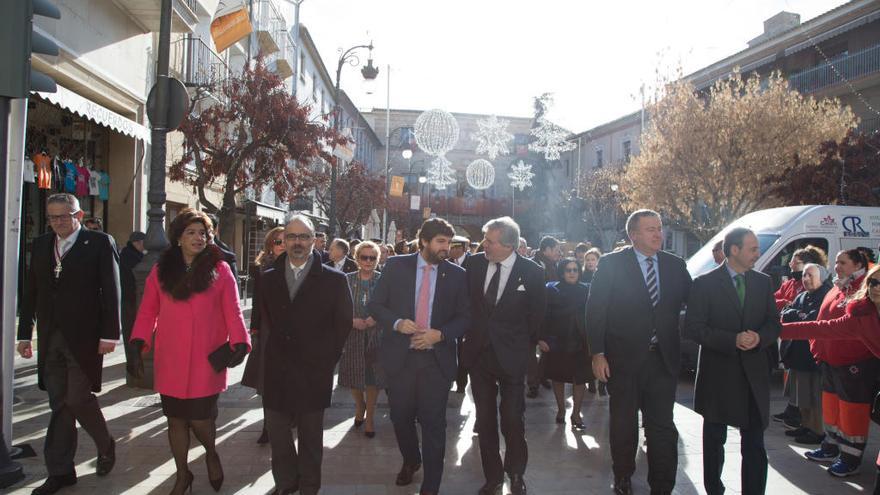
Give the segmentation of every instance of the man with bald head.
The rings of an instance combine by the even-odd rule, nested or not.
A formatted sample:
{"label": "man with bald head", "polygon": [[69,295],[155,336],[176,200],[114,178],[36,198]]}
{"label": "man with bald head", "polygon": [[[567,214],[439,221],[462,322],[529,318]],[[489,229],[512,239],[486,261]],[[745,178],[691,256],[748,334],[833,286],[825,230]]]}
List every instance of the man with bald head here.
{"label": "man with bald head", "polygon": [[[305,216],[295,215],[286,226],[283,237],[286,252],[277,258],[273,266],[263,273],[258,298],[261,321],[271,324],[266,347],[263,398],[266,425],[272,452],[272,470],[277,494],[292,494],[299,490],[304,495],[316,495],[320,489],[323,440],[323,412],[330,404],[334,370],[352,325],[353,307],[347,281],[343,273],[323,264],[320,253],[314,249],[315,231],[311,221]],[[297,427],[298,449],[294,446],[292,430]]]}

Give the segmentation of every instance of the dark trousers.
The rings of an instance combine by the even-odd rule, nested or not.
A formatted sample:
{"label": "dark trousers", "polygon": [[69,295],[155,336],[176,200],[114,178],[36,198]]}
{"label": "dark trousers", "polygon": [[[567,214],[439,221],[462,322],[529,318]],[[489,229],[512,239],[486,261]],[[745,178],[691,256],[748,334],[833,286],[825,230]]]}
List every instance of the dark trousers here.
{"label": "dark trousers", "polygon": [[73,356],[59,331],[55,331],[48,338],[48,348],[44,366],[44,383],[48,393],[51,415],[45,440],[44,453],[47,470],[50,476],[75,473],[74,458],[77,447],[77,421],[93,439],[99,452],[107,452],[111,443],[111,437],[96,397],[91,390],[91,383]]}
{"label": "dark trousers", "polygon": [[462,392],[466,388],[468,381],[468,370],[463,366],[462,361],[463,339],[457,339],[458,341],[457,353],[458,359],[458,364],[456,380],[455,381],[457,390]]}
{"label": "dark trousers", "polygon": [[[321,466],[323,450],[323,422],[324,410],[313,411],[304,413],[292,413],[264,408],[264,421],[268,431],[272,454],[271,465],[276,488],[280,491],[293,488],[298,485],[303,495],[316,495],[321,487]],[[292,428],[297,428],[298,450],[294,444]]]}
{"label": "dark trousers", "polygon": [[539,357],[542,353],[536,348],[530,347],[531,351],[527,363],[527,386],[530,388],[537,388],[544,377],[544,361]]}
{"label": "dark trousers", "polygon": [[[525,404],[523,376],[510,376],[503,371],[493,350],[489,348],[484,351],[470,370],[471,385],[476,413],[476,422],[479,435],[480,454],[485,478],[488,483],[502,483],[505,473],[524,475],[528,458],[528,452],[524,429],[524,418]],[[498,415],[500,411],[501,433],[504,437],[506,449],[503,464],[501,459],[498,426]],[[500,390],[500,408],[496,401]]]}
{"label": "dark trousers", "polygon": [[[747,495],[765,494],[768,466],[767,456],[764,444],[764,426],[754,398],[750,393],[749,420],[748,428],[740,428],[742,465],[741,466],[741,476],[742,494]],[[726,441],[728,425],[704,421],[703,430],[703,455],[704,487],[709,495],[719,495],[724,493],[725,489],[724,485],[720,478],[724,463],[724,445]]]}
{"label": "dark trousers", "polygon": [[[421,463],[424,467],[424,474],[421,491],[439,492],[444,465],[446,434],[446,408],[451,381],[443,375],[433,351],[420,351],[412,350],[407,354],[406,361],[401,371],[387,378],[387,391],[391,417],[398,445],[404,464],[411,465]],[[421,429],[422,446],[420,450],[415,421],[417,420]]]}
{"label": "dark trousers", "polygon": [[635,471],[635,458],[638,446],[639,427],[637,411],[641,410],[647,443],[648,481],[652,491],[669,492],[675,485],[678,456],[677,446],[678,434],[673,418],[677,378],[669,372],[659,351],[651,351],[642,366],[634,372],[626,373],[612,368],[608,386],[610,398],[610,444],[614,478],[630,478]]}

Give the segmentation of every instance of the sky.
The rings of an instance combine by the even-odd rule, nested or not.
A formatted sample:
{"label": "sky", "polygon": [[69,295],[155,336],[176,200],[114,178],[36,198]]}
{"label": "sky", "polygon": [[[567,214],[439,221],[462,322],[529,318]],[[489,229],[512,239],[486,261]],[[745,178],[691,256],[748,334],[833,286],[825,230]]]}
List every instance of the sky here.
{"label": "sky", "polygon": [[397,109],[442,109],[452,112],[531,117],[533,97],[552,91],[555,102],[549,118],[573,132],[581,132],[636,111],[641,107],[640,86],[652,87],[658,73],[671,74],[679,66],[686,75],[746,48],[747,41],[763,33],[763,21],[781,11],[799,13],[802,23],[845,2],[838,0],[617,0],[600,2],[592,0],[303,0],[299,21],[307,26],[332,77],[341,48],[374,42],[373,57],[381,72],[370,95],[358,68],[344,67],[340,85],[361,109],[385,108],[388,95],[386,84],[390,65],[390,107]]}

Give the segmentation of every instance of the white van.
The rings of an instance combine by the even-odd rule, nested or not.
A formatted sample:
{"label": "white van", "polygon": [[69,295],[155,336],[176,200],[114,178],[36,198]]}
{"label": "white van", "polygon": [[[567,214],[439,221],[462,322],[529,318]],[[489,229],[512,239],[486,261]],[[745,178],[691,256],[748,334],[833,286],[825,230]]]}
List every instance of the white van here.
{"label": "white van", "polygon": [[[879,260],[878,244],[880,246],[880,207],[830,206],[809,205],[774,208],[750,213],[731,223],[688,259],[687,267],[692,277],[697,277],[716,267],[711,248],[732,229],[738,227],[745,227],[754,231],[758,238],[761,255],[754,268],[771,276],[776,287],[791,273],[788,264],[794,251],[807,245],[812,245],[822,249],[829,255],[829,270],[833,269],[835,255],[840,251],[864,246],[872,249]],[[696,346],[683,342],[683,366],[696,367]]]}

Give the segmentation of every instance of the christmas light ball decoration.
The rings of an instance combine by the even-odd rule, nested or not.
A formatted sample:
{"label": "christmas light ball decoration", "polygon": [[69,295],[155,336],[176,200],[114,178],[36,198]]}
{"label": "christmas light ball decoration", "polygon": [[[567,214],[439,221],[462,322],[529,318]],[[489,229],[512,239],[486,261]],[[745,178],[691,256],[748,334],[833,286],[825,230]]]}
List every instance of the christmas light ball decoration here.
{"label": "christmas light ball decoration", "polygon": [[437,156],[443,155],[454,147],[459,138],[459,126],[455,118],[451,113],[438,109],[431,109],[420,114],[414,125],[414,132],[417,145],[425,152],[430,155]]}
{"label": "christmas light ball decoration", "polygon": [[473,188],[479,190],[487,189],[493,185],[495,177],[495,169],[490,161],[483,159],[477,159],[470,163],[466,170],[466,179],[469,185]]}

